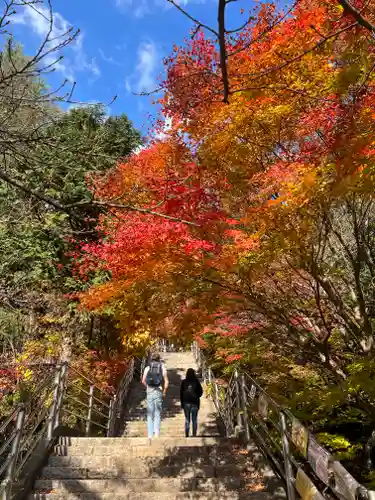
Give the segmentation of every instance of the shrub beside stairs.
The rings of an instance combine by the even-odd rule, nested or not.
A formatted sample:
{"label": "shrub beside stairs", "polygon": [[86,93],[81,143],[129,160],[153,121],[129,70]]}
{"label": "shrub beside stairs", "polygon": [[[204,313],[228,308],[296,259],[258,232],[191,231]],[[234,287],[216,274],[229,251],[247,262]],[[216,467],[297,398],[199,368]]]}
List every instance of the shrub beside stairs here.
{"label": "shrub beside stairs", "polygon": [[179,385],[188,367],[197,368],[193,355],[188,352],[178,353],[166,353],[162,356],[166,363],[170,384],[163,411],[161,435],[149,444],[147,437],[145,390],[139,381],[133,382],[121,437],[111,438],[74,437],[59,438],[59,442],[34,487],[34,492],[29,496],[29,500],[71,500],[75,499],[90,500],[175,500],[180,499],[219,500],[264,500],[284,495],[275,476],[262,461],[260,453],[254,448],[252,453],[244,450],[238,440],[220,436],[220,426],[211,401],[203,397],[199,414],[198,437],[184,438],[184,418],[179,401]]}

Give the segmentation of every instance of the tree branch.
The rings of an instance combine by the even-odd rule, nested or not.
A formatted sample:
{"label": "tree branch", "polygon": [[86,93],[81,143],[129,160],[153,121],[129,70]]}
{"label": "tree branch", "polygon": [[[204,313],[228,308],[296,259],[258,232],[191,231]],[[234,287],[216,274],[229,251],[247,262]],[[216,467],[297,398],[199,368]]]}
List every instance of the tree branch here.
{"label": "tree branch", "polygon": [[275,72],[280,70],[289,65],[299,61],[304,57],[313,51],[325,44],[329,40],[357,26],[359,22],[355,22],[339,30],[332,34],[326,36],[312,47],[304,51],[297,56],[281,64],[264,70],[258,73],[250,73],[242,76],[247,76],[253,79],[257,79]]}
{"label": "tree branch", "polygon": [[66,211],[65,206],[58,202],[58,201],[51,198],[39,192],[26,187],[22,184],[16,180],[11,178],[4,172],[0,170],[0,179],[2,179],[9,184],[19,189],[25,193],[34,197],[46,203],[51,206],[60,211]]}
{"label": "tree branch", "polygon": [[375,25],[374,25],[362,16],[361,11],[360,11],[354,7],[346,0],[338,0],[339,3],[347,13],[351,14],[360,25],[365,28],[372,32],[375,32]]}
{"label": "tree branch", "polygon": [[199,225],[193,222],[183,219],[176,217],[171,216],[140,207],[136,207],[131,205],[120,204],[102,201],[91,200],[93,201],[80,202],[73,204],[64,206],[65,211],[72,209],[76,207],[81,207],[98,206],[112,208],[122,209],[130,211],[134,211],[155,216],[163,218],[172,221],[176,222],[180,222],[184,224],[196,227],[200,227]]}
{"label": "tree branch", "polygon": [[204,24],[189,14],[189,13],[173,0],[166,0],[174,6],[187,17],[192,21],[198,25],[206,29],[212,33],[218,38],[219,38],[219,33],[215,30],[207,25]]}
{"label": "tree branch", "polygon": [[229,103],[229,83],[227,63],[227,55],[225,35],[226,34],[225,27],[225,14],[226,0],[219,0],[218,9],[218,19],[219,35],[218,33],[219,43],[220,65],[222,76],[223,88],[224,92],[223,99],[224,103]]}
{"label": "tree branch", "polygon": [[85,208],[92,206],[96,206],[121,209],[143,213],[166,219],[171,221],[178,222],[195,227],[200,227],[199,224],[176,217],[171,216],[140,207],[136,207],[131,205],[120,204],[102,201],[96,201],[96,200],[80,202],[68,205],[62,205],[59,201],[27,187],[16,180],[11,178],[4,172],[0,170],[0,178],[9,184],[19,189],[25,193],[53,207],[57,210],[72,215],[73,210],[80,207]]}

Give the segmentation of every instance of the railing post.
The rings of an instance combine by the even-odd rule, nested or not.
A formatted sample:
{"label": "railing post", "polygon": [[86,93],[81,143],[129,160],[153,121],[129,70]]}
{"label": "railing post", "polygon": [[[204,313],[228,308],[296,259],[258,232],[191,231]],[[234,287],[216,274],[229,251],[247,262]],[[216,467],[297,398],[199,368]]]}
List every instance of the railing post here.
{"label": "railing post", "polygon": [[225,419],[226,435],[227,437],[231,437],[234,430],[234,428],[232,416],[232,404],[230,390],[230,386],[229,384],[226,388],[226,392],[224,396],[224,411]]}
{"label": "railing post", "polygon": [[107,437],[111,437],[113,428],[113,417],[115,414],[115,402],[116,398],[114,396],[110,401],[109,415],[107,429]]}
{"label": "railing post", "polygon": [[215,399],[216,407],[219,411],[219,390],[217,382],[215,380],[214,385],[215,383]]}
{"label": "railing post", "polygon": [[4,484],[3,500],[9,500],[11,497],[11,491],[14,478],[15,469],[18,456],[20,449],[21,440],[23,428],[25,417],[25,409],[23,405],[22,405],[17,415],[16,426],[16,434],[14,439],[12,443],[11,454],[11,459],[8,465],[5,479],[3,484]]}
{"label": "railing post", "polygon": [[57,406],[55,412],[55,418],[54,423],[53,430],[57,428],[59,426],[60,422],[60,415],[64,398],[65,386],[66,377],[67,377],[68,364],[69,363],[65,362],[62,365],[61,370],[58,395],[57,404]]}
{"label": "railing post", "polygon": [[250,437],[249,418],[247,404],[246,388],[245,375],[241,373],[241,396],[242,404],[243,418],[243,422],[245,430],[246,441],[248,442],[250,441]]}
{"label": "railing post", "polygon": [[54,382],[54,386],[53,401],[49,416],[48,428],[47,433],[47,440],[51,440],[53,436],[54,427],[58,405],[60,384],[61,380],[62,366],[57,366],[55,374]]}
{"label": "railing post", "polygon": [[143,373],[145,368],[146,362],[146,354],[147,356],[146,352],[145,355],[142,359],[140,370],[140,381],[142,381]]}
{"label": "railing post", "polygon": [[86,421],[85,432],[86,436],[89,436],[91,428],[92,408],[93,408],[94,394],[95,388],[94,384],[90,384],[89,395],[89,399],[88,412]]}
{"label": "railing post", "polygon": [[285,416],[283,412],[280,412],[280,422],[282,442],[284,461],[285,473],[285,477],[287,489],[287,496],[288,500],[295,500],[295,493],[293,481],[293,471],[291,462],[290,457],[289,443],[287,435],[287,430]]}
{"label": "railing post", "polygon": [[241,407],[241,398],[240,394],[241,394],[240,390],[239,375],[237,369],[235,372],[235,389],[236,407],[237,425],[241,430],[243,427],[243,421],[242,423],[243,417]]}

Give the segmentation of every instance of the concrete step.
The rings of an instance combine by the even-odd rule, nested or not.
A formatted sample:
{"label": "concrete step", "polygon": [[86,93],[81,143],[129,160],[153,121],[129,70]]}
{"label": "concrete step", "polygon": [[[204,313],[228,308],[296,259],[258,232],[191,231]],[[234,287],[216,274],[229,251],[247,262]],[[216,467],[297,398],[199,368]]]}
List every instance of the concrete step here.
{"label": "concrete step", "polygon": [[101,463],[93,464],[84,463],[85,467],[72,467],[68,465],[62,466],[48,466],[44,468],[41,474],[41,479],[138,479],[161,478],[192,478],[235,477],[241,477],[245,469],[245,466],[229,465],[186,465],[182,467],[174,465],[163,465],[157,464],[153,466],[144,462],[119,464],[115,462],[109,465]]}
{"label": "concrete step", "polygon": [[[168,419],[180,416],[182,417],[184,416],[183,411],[180,405],[169,405],[164,402],[161,415],[163,419]],[[141,405],[135,410],[127,412],[129,417],[141,416],[147,414],[147,402]],[[206,411],[205,415],[201,414],[201,418],[205,418],[213,414],[208,411]]]}
{"label": "concrete step", "polygon": [[[133,438],[115,437],[111,438],[105,437],[63,437],[59,439],[59,445],[64,445],[70,448],[83,448],[95,446],[96,447],[111,447],[115,449],[115,451],[120,451],[125,448],[142,446],[149,447],[149,443],[147,439],[143,438]],[[161,447],[165,447],[208,446],[212,446],[216,445],[222,447],[226,446],[228,447],[236,444],[236,440],[229,438],[222,438],[211,437],[207,438],[197,438],[193,439],[185,438],[158,438],[154,443]]]}
{"label": "concrete step", "polygon": [[180,472],[192,466],[197,467],[205,466],[224,467],[229,467],[230,471],[236,468],[242,470],[247,458],[246,455],[233,455],[230,451],[222,452],[218,452],[214,449],[209,453],[202,453],[200,449],[188,448],[184,450],[175,450],[168,454],[151,454],[135,457],[126,453],[102,455],[95,454],[91,455],[86,455],[70,454],[65,456],[61,455],[53,455],[49,457],[48,465],[53,467],[86,468],[92,470],[115,468],[127,471],[135,469],[140,469],[157,470],[161,467],[177,467]]}
{"label": "concrete step", "polygon": [[[185,437],[185,431],[181,429],[176,431],[171,431],[163,429],[160,432],[160,437]],[[145,430],[125,431],[123,435],[126,437],[148,437],[148,432],[144,429]],[[210,430],[208,431],[203,430],[199,431],[198,429],[197,436],[202,437],[219,436],[219,432],[215,430],[215,431]],[[190,436],[193,437],[190,429]]]}
{"label": "concrete step", "polygon": [[139,493],[133,492],[123,492],[119,494],[111,493],[102,493],[99,495],[87,492],[83,493],[79,492],[75,493],[68,492],[64,493],[56,492],[50,493],[46,492],[38,492],[29,496],[27,500],[271,500],[273,496],[268,493],[262,492],[257,492],[223,491],[219,493],[211,492],[185,492],[179,493],[173,492],[143,492]]}
{"label": "concrete step", "polygon": [[[160,434],[161,437],[184,437],[185,433],[184,422],[182,422],[178,425],[169,425],[165,423],[161,425]],[[124,437],[147,437],[147,426],[146,422],[140,422],[136,425],[128,424],[125,429],[123,433]],[[210,425],[202,424],[198,426],[198,431],[197,433],[198,437],[220,437],[220,435],[217,426],[214,424]],[[193,429],[190,426],[190,436]]]}
{"label": "concrete step", "polygon": [[[167,419],[162,413],[161,422],[166,425],[171,426],[176,426],[180,425],[185,422],[185,415],[181,413]],[[202,415],[198,414],[198,421],[199,425],[212,425],[213,422],[216,422],[216,416],[210,414],[206,415]],[[141,425],[145,420],[146,422],[147,412],[145,412],[139,416],[144,418],[136,419],[134,418],[126,423],[129,425]]]}
{"label": "concrete step", "polygon": [[244,482],[242,478],[238,477],[223,477],[219,478],[143,478],[131,479],[127,478],[101,479],[43,479],[35,481],[35,490],[52,490],[57,493],[64,492],[68,493],[83,492],[106,493],[111,492],[115,493],[138,492],[168,492],[191,491],[218,491],[239,490],[243,488]]}
{"label": "concrete step", "polygon": [[[200,446],[196,447],[192,446],[178,447],[173,447],[152,446],[142,446],[125,448],[121,450],[116,449],[112,446],[95,448],[94,446],[87,449],[78,448],[60,449],[56,451],[56,455],[65,456],[69,455],[81,457],[85,456],[88,458],[95,455],[104,457],[109,456],[118,457],[122,456],[130,460],[135,460],[142,457],[154,457],[159,459],[174,456],[178,453],[184,454],[185,457],[194,457],[206,455],[210,455],[214,457],[216,453],[224,454],[224,451],[219,450],[216,452],[218,446]],[[227,451],[226,453],[230,456],[231,451]],[[200,439],[199,438],[191,438],[191,440]],[[157,439],[163,439],[162,437]]]}
{"label": "concrete step", "polygon": [[[162,410],[162,416],[165,418],[171,418],[179,416],[184,416],[183,410],[180,404],[178,406],[176,405],[169,406],[164,403]],[[216,416],[213,407],[210,405],[203,405],[199,411],[198,416],[204,418],[210,417],[215,418]],[[138,415],[143,415],[147,410],[147,404],[146,400],[140,404],[136,409],[128,410],[127,414],[130,418]]]}
{"label": "concrete step", "polygon": [[[167,424],[178,424],[185,421],[184,413],[178,413],[167,415],[162,411],[161,417],[161,421]],[[127,423],[138,422],[146,421],[147,417],[147,411],[145,408],[143,411],[139,411],[128,416],[126,420]],[[217,420],[215,415],[211,413],[206,414],[202,414],[198,413],[198,422],[205,423],[207,422],[210,425]]]}
{"label": "concrete step", "polygon": [[[142,457],[167,457],[172,455],[181,454],[185,456],[197,456],[210,454],[213,456],[220,454],[231,454],[231,448],[225,443],[213,444],[213,441],[222,439],[223,438],[205,437],[200,436],[188,438],[178,437],[161,437],[153,439],[150,446],[146,437],[121,438],[124,440],[141,440],[140,444],[124,444],[120,446],[100,444],[96,445],[90,444],[73,446],[57,445],[55,448],[55,455],[66,456],[87,456],[88,458],[94,456],[122,456],[132,460]],[[147,441],[147,445],[143,444]]]}
{"label": "concrete step", "polygon": [[[172,434],[168,437],[177,437],[173,435],[176,431],[178,433],[181,431],[184,435],[185,422],[181,421],[180,423],[170,425],[166,422],[162,423],[160,428],[162,433],[169,432]],[[137,422],[128,424],[125,429],[125,433],[132,433],[143,432],[147,430],[147,425],[146,421]],[[200,431],[202,437],[202,431],[204,436],[210,436],[209,432],[214,432],[216,437],[218,436],[216,423],[207,424],[203,423],[198,425],[198,431]],[[131,437],[130,435],[126,437]]]}

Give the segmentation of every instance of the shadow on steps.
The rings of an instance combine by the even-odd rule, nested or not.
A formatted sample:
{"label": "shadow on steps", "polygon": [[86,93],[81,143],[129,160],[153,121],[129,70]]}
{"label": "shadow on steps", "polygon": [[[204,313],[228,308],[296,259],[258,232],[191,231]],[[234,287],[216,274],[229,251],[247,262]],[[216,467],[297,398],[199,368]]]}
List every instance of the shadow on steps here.
{"label": "shadow on steps", "polygon": [[[234,500],[263,500],[277,497],[275,489],[266,484],[261,471],[253,462],[251,454],[246,453],[238,441],[220,438],[156,439],[150,446],[146,439],[119,439],[116,446],[114,441],[110,446],[97,445],[95,454],[95,446],[84,448],[84,438],[78,447],[70,446],[68,437],[60,449],[61,456],[51,457],[50,467],[45,469],[42,480],[37,482],[36,487],[40,490],[29,498],[36,500],[70,500],[74,499],[91,500],[160,500],[194,499],[205,500],[229,499]],[[87,454],[81,455],[84,450]]]}

